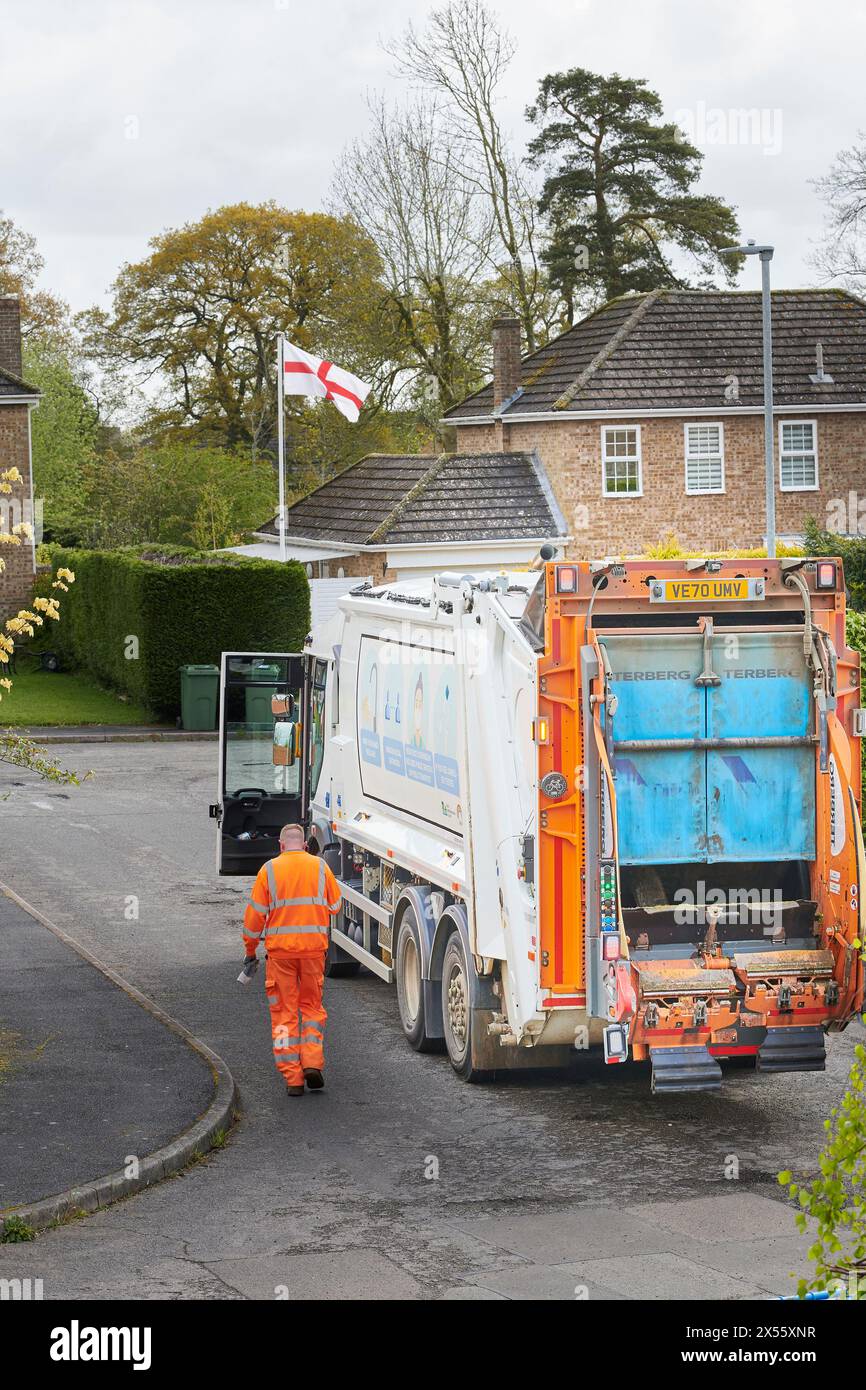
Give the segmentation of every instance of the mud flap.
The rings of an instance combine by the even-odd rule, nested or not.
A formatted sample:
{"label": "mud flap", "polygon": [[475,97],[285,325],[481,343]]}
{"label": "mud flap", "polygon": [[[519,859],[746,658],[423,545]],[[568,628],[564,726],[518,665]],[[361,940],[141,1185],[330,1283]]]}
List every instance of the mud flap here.
{"label": "mud flap", "polygon": [[548,1045],[529,1048],[501,1045],[498,1037],[488,1034],[488,1025],[493,1022],[495,1015],[491,1009],[473,1008],[472,1013],[472,1067],[488,1074],[538,1071],[543,1070],[572,1070],[579,1071],[582,1060],[587,1055],[568,1045]]}
{"label": "mud flap", "polygon": [[768,1027],[766,1038],[757,1055],[757,1069],[766,1072],[825,1071],[825,1050],[823,1029],[818,1026]]}
{"label": "mud flap", "polygon": [[722,1073],[720,1065],[710,1053],[706,1045],[697,1046],[650,1048],[650,1057],[652,1064],[652,1093],[704,1091],[713,1091],[721,1089]]}

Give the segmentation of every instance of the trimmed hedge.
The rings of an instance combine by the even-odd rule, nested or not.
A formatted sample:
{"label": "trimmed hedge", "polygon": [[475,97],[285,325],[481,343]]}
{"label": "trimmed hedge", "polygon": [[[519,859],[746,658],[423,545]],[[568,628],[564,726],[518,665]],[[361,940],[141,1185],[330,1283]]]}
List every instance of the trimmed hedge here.
{"label": "trimmed hedge", "polygon": [[304,567],[294,561],[283,563],[195,551],[188,548],[150,545],[108,552],[49,547],[53,570],[65,565],[75,573],[75,582],[61,598],[61,621],[52,625],[48,641],[69,665],[87,670],[99,682],[124,693],[163,718],[176,716],[180,708],[180,665],[219,662],[221,651],[301,651],[310,623],[310,590]]}

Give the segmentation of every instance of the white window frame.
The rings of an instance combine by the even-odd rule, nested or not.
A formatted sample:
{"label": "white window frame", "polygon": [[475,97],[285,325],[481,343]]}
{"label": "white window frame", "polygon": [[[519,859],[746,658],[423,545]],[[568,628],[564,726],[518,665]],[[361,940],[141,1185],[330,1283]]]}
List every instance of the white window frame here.
{"label": "white window frame", "polygon": [[[685,489],[686,495],[703,496],[720,495],[725,493],[726,485],[724,423],[715,421],[702,419],[684,422],[684,467]],[[689,488],[689,465],[690,457],[694,462],[700,459],[699,455],[690,456],[689,443],[689,430],[698,427],[711,427],[719,430],[719,450],[721,461],[721,486],[712,488]]]}
{"label": "white window frame", "polygon": [[[797,418],[788,417],[778,421],[778,470],[779,488],[781,492],[810,492],[819,490],[819,453],[817,419]],[[784,427],[790,425],[810,425],[812,429],[813,449],[815,464],[815,482],[810,485],[787,485],[783,484],[782,471],[783,446],[783,435]]]}
{"label": "white window frame", "polygon": [[[642,446],[641,425],[629,422],[618,424],[606,424],[601,426],[601,471],[602,497],[609,500],[627,500],[642,497],[643,491]],[[606,451],[606,436],[608,432],[625,429],[636,432],[637,476],[638,486],[636,491],[626,492],[608,491],[606,467],[607,458]]]}

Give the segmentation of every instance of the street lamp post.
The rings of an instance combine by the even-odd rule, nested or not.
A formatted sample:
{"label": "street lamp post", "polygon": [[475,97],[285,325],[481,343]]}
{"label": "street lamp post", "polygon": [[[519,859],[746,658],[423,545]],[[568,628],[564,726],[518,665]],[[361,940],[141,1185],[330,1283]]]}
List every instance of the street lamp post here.
{"label": "street lamp post", "polygon": [[773,393],[773,369],[770,279],[770,265],[774,252],[774,247],[769,245],[759,245],[752,239],[744,246],[723,248],[722,254],[758,255],[761,261],[762,281],[762,331],[763,353],[764,429],[767,551],[768,557],[775,558],[776,552]]}

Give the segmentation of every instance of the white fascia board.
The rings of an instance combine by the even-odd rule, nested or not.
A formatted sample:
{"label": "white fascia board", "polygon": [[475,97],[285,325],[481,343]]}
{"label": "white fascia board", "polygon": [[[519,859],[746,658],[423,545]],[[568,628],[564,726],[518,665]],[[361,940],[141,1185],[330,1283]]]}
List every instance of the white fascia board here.
{"label": "white fascia board", "polygon": [[2,395],[0,398],[0,408],[3,405],[17,405],[26,404],[34,407],[38,407],[42,396],[30,395]]}
{"label": "white fascia board", "polygon": [[[399,552],[403,550],[424,550],[429,553],[433,550],[438,555],[447,555],[452,550],[476,550],[481,547],[505,549],[509,546],[542,545],[567,545],[571,539],[570,535],[543,535],[539,537],[506,537],[497,541],[403,541],[396,545],[390,545],[385,541],[378,541],[373,545],[340,546],[333,542],[317,541],[297,535],[286,535],[286,545],[308,545],[330,550],[336,555],[377,555],[383,550]],[[253,531],[254,537],[278,546],[279,538],[262,531]]]}
{"label": "white fascia board", "polygon": [[[346,556],[354,554],[366,549],[378,549],[382,547],[351,546],[312,538],[308,538],[286,533],[286,546],[294,545],[319,549],[341,556]],[[257,540],[279,546],[279,535],[252,531]]]}
{"label": "white fascia board", "polygon": [[470,542],[459,546],[403,546],[386,551],[388,568],[407,574],[417,571],[431,574],[450,569],[473,570],[490,568],[512,570],[523,569],[536,558],[542,544],[553,543],[561,556],[570,538],[558,537],[516,542],[474,544]]}
{"label": "white fascia board", "polygon": [[[626,419],[683,418],[707,418],[764,415],[763,406],[641,409],[629,409],[614,411],[547,411],[511,413],[501,419],[506,424],[578,420],[617,421]],[[818,403],[810,402],[773,405],[774,415],[797,413],[803,414],[861,412],[866,411],[866,401],[858,403]],[[449,418],[443,424],[465,426],[477,426],[499,423],[499,416]]]}
{"label": "white fascia board", "polygon": [[401,543],[367,548],[380,550],[385,547],[389,552],[404,552],[415,551],[434,552],[438,554],[446,554],[450,551],[484,548],[499,548],[503,549],[533,546],[537,547],[543,544],[552,543],[565,545],[572,539],[571,535],[545,535],[540,537],[491,539],[485,540],[466,540],[455,542],[427,542]]}

